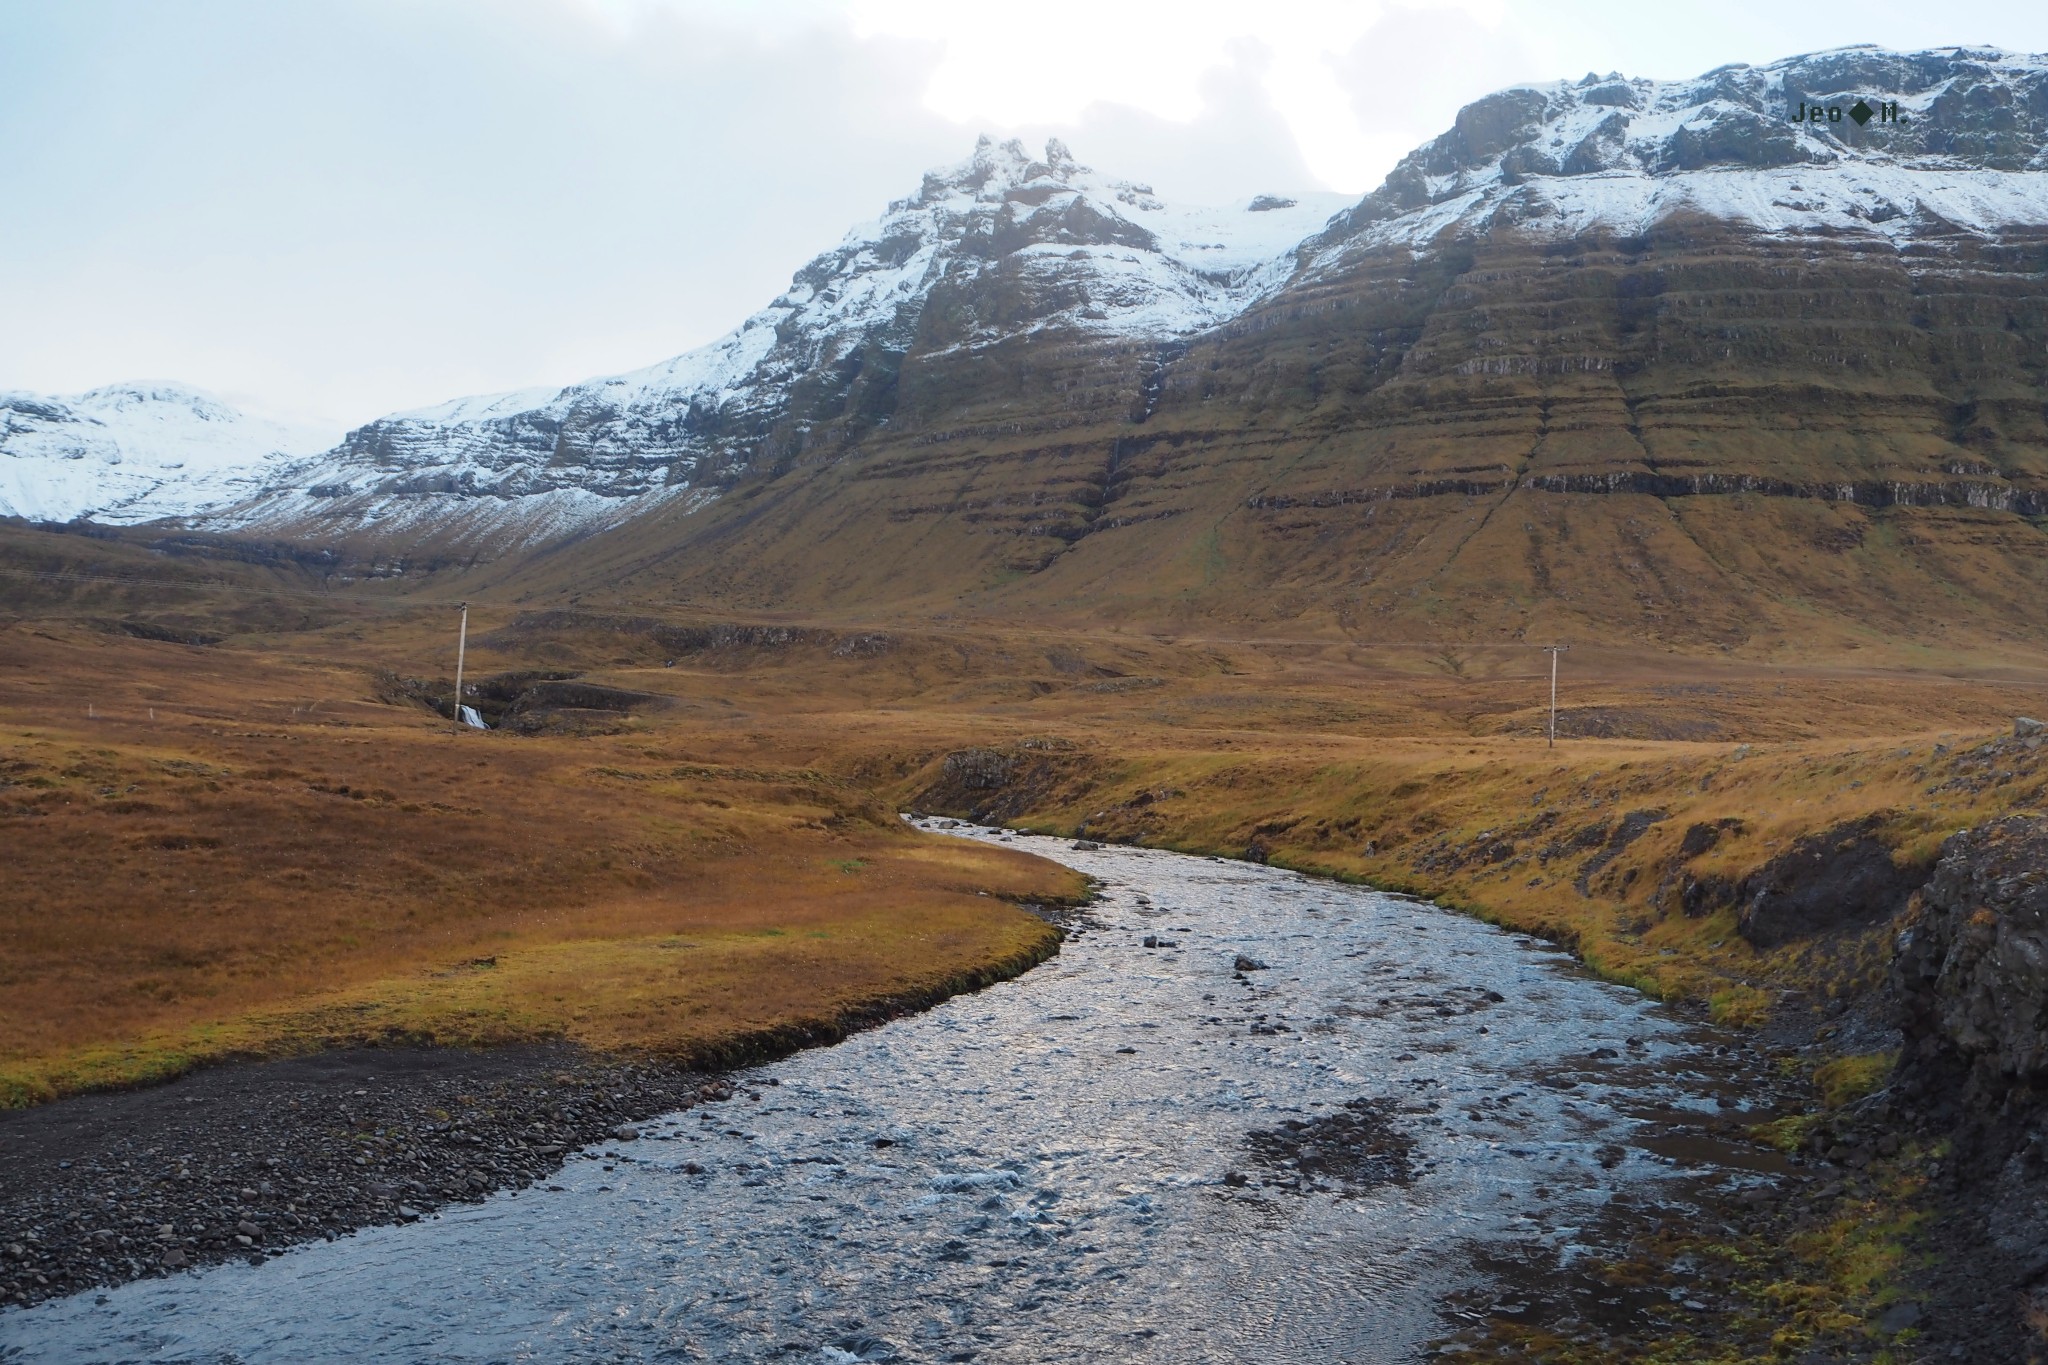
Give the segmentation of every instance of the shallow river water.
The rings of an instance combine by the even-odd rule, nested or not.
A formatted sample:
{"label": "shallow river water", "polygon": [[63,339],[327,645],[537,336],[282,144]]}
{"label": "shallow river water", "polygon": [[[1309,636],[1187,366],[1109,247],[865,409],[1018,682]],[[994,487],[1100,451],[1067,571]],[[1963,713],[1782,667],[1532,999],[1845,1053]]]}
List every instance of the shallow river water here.
{"label": "shallow river water", "polygon": [[[962,828],[1076,865],[1105,882],[1105,898],[1057,957],[1017,980],[746,1074],[738,1095],[643,1126],[643,1139],[579,1152],[551,1184],[279,1256],[57,1301],[0,1318],[0,1361],[928,1361],[1387,1362],[1417,1359],[1472,1306],[1533,1315],[1599,1310],[1542,1298],[1596,1292],[1561,1281],[1616,1191],[1684,1218],[1697,1191],[1751,1182],[1742,1150],[1699,1135],[1749,1104],[1724,1041],[1628,991],[1592,980],[1555,950],[1429,905],[1256,866],[1125,848],[1095,850]],[[1496,1278],[1503,1265],[1542,1265],[1543,1287]],[[1268,965],[1238,972],[1238,954]]]}

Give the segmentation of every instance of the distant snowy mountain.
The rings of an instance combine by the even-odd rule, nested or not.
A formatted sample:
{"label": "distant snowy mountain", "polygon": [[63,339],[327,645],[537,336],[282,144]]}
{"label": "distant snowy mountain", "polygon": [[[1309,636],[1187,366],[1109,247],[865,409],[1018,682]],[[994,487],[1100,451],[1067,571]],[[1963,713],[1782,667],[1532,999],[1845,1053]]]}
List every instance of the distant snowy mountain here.
{"label": "distant snowy mountain", "polygon": [[642,370],[563,388],[470,398],[387,417],[352,432],[338,449],[263,496],[207,518],[216,528],[321,526],[412,533],[453,526],[461,539],[531,540],[614,521],[671,499],[712,497],[728,469],[753,462],[764,443],[801,442],[811,415],[842,412],[858,385],[872,389],[911,349],[940,354],[1040,331],[1139,339],[1170,339],[1216,326],[1286,279],[1291,249],[1351,201],[1335,194],[1265,197],[1223,208],[1172,207],[1143,184],[1099,177],[1054,140],[1042,156],[983,137],[967,162],[925,175],[921,188],[797,272],[788,291],[716,343]]}
{"label": "distant snowy mountain", "polygon": [[[1759,65],[1733,64],[1688,81],[1627,80],[1616,74],[1504,90],[1464,108],[1452,129],[1406,157],[1380,188],[1336,221],[1306,254],[1326,268],[1343,260],[1346,248],[1409,245],[1502,229],[1559,240],[1601,230],[1627,235],[1685,214],[1739,223],[1766,233],[1870,234],[1893,239],[1948,232],[1991,234],[2013,225],[2048,225],[2048,58],[1966,47],[1905,54],[1861,45]],[[1821,112],[1820,121],[1794,121],[1800,110]],[[1859,101],[1870,115],[1864,122],[1853,117]]]}
{"label": "distant snowy mountain", "polygon": [[332,445],[338,433],[331,427],[288,422],[247,412],[197,390],[161,382],[105,386],[71,397],[48,397],[0,391],[0,514],[55,521],[83,518],[109,523],[131,523],[186,515],[252,496],[281,475],[286,460],[317,454]]}

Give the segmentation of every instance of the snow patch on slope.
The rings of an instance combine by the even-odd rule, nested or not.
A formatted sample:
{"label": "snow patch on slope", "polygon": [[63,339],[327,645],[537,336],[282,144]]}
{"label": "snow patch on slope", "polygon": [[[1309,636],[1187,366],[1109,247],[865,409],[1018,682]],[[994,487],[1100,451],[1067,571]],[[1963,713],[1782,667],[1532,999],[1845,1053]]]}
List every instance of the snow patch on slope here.
{"label": "snow patch on slope", "polygon": [[54,522],[85,518],[107,523],[126,524],[184,515],[250,495],[281,474],[288,461],[329,449],[340,433],[331,426],[290,421],[246,411],[193,388],[163,383],[131,383],[101,387],[76,396],[46,397],[20,392],[0,392],[0,514]]}

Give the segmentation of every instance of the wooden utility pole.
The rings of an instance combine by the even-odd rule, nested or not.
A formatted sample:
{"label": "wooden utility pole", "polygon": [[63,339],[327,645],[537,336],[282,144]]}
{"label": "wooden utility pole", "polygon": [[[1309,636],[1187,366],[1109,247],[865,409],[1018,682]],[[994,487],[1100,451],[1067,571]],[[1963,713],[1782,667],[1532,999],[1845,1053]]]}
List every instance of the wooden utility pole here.
{"label": "wooden utility pole", "polygon": [[462,708],[464,660],[466,649],[467,605],[464,601],[460,606],[460,621],[458,643],[458,656],[455,677],[455,696],[453,710],[452,733],[459,734],[463,724]]}
{"label": "wooden utility pole", "polygon": [[1550,684],[1550,712],[1548,732],[1548,747],[1554,748],[1557,734],[1557,687],[1559,655],[1569,647],[1564,645],[1543,646],[1551,659]]}

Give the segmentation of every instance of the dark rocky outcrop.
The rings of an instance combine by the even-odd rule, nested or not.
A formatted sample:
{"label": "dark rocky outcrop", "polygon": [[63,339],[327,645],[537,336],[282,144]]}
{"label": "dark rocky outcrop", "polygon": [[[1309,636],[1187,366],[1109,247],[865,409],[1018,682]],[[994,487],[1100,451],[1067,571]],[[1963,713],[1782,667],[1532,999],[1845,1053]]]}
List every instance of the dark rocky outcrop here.
{"label": "dark rocky outcrop", "polygon": [[1892,972],[1909,1046],[1900,1068],[1917,1088],[1962,1086],[1974,1099],[1990,1104],[2048,1081],[2048,817],[2013,816],[1952,835],[1901,936]]}
{"label": "dark rocky outcrop", "polygon": [[1002,823],[1044,805],[1054,792],[1081,778],[1086,765],[1078,746],[1069,741],[1052,738],[1030,738],[1004,748],[975,747],[949,752],[940,762],[934,778],[914,799],[915,808],[961,813],[977,822]]}
{"label": "dark rocky outcrop", "polygon": [[1904,1042],[1890,1088],[1893,1112],[1933,1123],[1952,1140],[1951,1178],[1956,1214],[1928,1232],[1938,1252],[1932,1264],[1953,1263],[1969,1297],[1983,1304],[2018,1301],[2037,1330],[2048,1301],[2048,1140],[2041,1127],[2048,1090],[2048,817],[2011,816],[1956,834],[1947,841],[1933,878],[1918,896],[1899,940],[1891,976]]}
{"label": "dark rocky outcrop", "polygon": [[1771,948],[1827,931],[1877,924],[1905,909],[1910,896],[1927,878],[1926,870],[1898,863],[1879,833],[1885,817],[1874,815],[1800,839],[1745,880],[1742,889],[1743,904],[1738,916],[1738,933],[1758,948]]}

